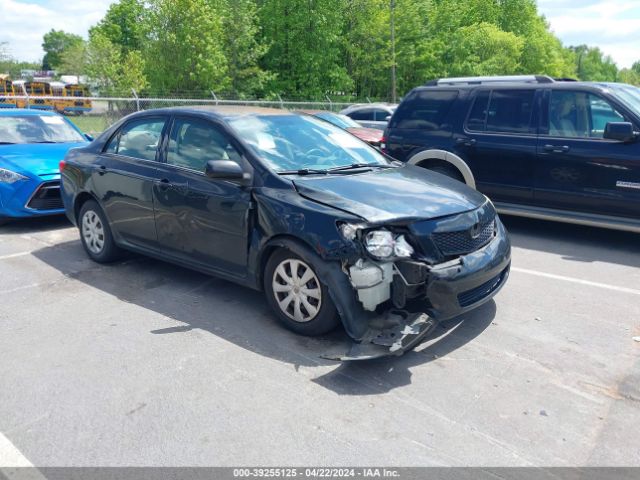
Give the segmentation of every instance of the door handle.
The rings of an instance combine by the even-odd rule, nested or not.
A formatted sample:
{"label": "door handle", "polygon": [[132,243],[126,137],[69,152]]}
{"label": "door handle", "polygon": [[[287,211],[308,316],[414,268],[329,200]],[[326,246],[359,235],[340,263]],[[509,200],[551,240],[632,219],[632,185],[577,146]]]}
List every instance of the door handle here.
{"label": "door handle", "polygon": [[165,178],[159,180],[159,188],[161,191],[165,191],[169,189],[171,187],[171,183],[169,179]]}
{"label": "door handle", "polygon": [[561,153],[565,153],[569,151],[571,147],[564,145],[566,146],[562,146],[550,145],[549,144],[544,146],[544,150],[548,152]]}
{"label": "door handle", "polygon": [[463,138],[460,138],[456,139],[456,144],[470,147],[475,145],[476,143],[476,139]]}

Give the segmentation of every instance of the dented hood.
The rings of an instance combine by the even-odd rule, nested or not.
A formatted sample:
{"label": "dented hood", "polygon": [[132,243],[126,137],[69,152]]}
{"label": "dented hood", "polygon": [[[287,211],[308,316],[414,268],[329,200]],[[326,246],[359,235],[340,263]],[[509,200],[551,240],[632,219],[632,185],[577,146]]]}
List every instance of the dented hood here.
{"label": "dented hood", "polygon": [[452,215],[476,209],[486,202],[486,197],[475,190],[445,176],[417,167],[407,165],[402,167],[340,175],[296,177],[294,181],[295,187],[302,196],[356,215],[372,223],[385,222],[406,219],[428,219]]}

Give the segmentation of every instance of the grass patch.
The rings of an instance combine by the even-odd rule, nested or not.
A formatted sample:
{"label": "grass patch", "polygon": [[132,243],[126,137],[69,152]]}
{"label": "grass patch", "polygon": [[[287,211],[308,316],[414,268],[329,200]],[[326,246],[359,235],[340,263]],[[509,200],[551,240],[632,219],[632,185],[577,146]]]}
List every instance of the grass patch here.
{"label": "grass patch", "polygon": [[66,117],[71,121],[84,133],[91,134],[89,135],[95,136],[99,134],[107,128],[109,124],[105,116],[98,116],[85,115],[81,116]]}

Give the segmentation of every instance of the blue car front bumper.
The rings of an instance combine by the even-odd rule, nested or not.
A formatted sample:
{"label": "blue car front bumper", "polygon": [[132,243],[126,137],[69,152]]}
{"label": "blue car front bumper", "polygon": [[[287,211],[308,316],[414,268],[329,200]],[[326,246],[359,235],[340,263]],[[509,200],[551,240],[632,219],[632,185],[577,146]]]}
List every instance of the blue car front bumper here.
{"label": "blue car front bumper", "polygon": [[18,218],[64,214],[64,210],[60,196],[60,184],[59,175],[51,176],[41,177],[18,181],[12,184],[0,183],[0,217]]}

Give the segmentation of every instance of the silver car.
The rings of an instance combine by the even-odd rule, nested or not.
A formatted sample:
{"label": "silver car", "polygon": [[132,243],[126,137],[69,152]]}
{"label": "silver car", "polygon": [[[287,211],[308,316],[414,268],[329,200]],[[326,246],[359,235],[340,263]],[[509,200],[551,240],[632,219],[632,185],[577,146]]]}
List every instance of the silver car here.
{"label": "silver car", "polygon": [[357,122],[364,127],[384,130],[387,126],[389,120],[397,107],[397,104],[385,103],[368,103],[366,104],[354,104],[343,110],[339,113],[349,117]]}

